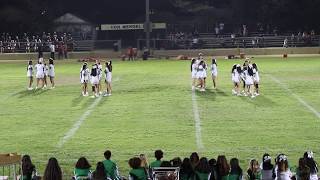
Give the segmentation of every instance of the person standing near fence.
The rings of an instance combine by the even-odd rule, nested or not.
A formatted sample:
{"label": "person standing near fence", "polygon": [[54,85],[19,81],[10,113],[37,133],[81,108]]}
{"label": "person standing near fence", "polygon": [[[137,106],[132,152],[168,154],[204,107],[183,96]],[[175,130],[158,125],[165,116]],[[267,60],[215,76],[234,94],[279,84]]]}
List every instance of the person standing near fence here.
{"label": "person standing near fence", "polygon": [[55,47],[54,43],[51,43],[49,47],[50,49],[50,55],[51,53],[50,57],[54,60],[55,60]]}

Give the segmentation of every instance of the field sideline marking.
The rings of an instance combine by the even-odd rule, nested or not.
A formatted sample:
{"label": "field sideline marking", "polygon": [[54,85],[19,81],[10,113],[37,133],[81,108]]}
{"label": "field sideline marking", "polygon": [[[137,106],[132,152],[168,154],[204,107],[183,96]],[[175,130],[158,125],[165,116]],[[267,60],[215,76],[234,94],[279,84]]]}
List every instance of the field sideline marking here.
{"label": "field sideline marking", "polygon": [[78,121],[76,121],[74,125],[72,127],[64,136],[59,142],[57,146],[59,148],[61,148],[76,132],[80,127],[82,124],[91,113],[98,104],[102,98],[102,96],[96,98],[94,102],[88,107],[84,114],[80,117]]}
{"label": "field sideline marking", "polygon": [[197,146],[199,150],[203,150],[204,148],[203,141],[202,143],[201,128],[201,121],[199,113],[199,111],[197,103],[195,91],[193,89],[192,94],[192,99],[193,111],[195,124],[195,128],[196,140]]}
{"label": "field sideline marking", "polygon": [[[102,96],[99,96],[87,109],[85,112],[79,119],[65,135],[59,142],[57,146],[59,148],[61,148],[76,132],[80,127],[85,120],[91,113],[101,100],[102,98]],[[117,76],[114,80],[114,82],[120,81],[120,78],[118,77]]]}
{"label": "field sideline marking", "polygon": [[320,119],[320,113],[305,101],[299,96],[291,91],[286,84],[282,83],[280,80],[273,76],[269,74],[267,75],[270,76],[273,81],[277,83],[284,89],[288,92],[297,100],[305,107],[313,113],[316,117]]}

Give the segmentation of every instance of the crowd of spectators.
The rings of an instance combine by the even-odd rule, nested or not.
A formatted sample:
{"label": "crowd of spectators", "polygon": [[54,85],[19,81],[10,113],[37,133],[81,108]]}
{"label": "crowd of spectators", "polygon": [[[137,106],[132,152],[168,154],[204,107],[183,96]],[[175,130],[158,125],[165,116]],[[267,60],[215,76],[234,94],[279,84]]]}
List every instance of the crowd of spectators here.
{"label": "crowd of spectators", "polygon": [[40,46],[42,49],[42,51],[51,51],[54,49],[50,48],[50,45],[54,45],[57,52],[63,54],[67,51],[73,51],[74,46],[74,42],[73,38],[71,34],[63,33],[56,33],[58,32],[49,33],[43,32],[42,35],[36,34],[29,34],[25,33],[22,35],[13,35],[9,33],[0,33],[1,34],[0,41],[0,53],[8,53],[23,52],[27,53],[34,52],[38,52]]}
{"label": "crowd of spectators", "polygon": [[[219,155],[217,159],[213,158],[209,159],[206,157],[200,157],[198,153],[194,152],[188,157],[183,158],[177,157],[170,160],[163,160],[164,154],[162,150],[156,150],[154,154],[155,160],[149,164],[147,158],[144,154],[130,158],[128,161],[130,168],[129,174],[122,176],[119,175],[117,164],[111,160],[111,151],[107,150],[104,154],[105,159],[98,162],[93,169],[86,157],[80,157],[74,167],[74,176],[71,178],[75,180],[81,179],[96,180],[118,180],[122,179],[141,180],[155,179],[154,169],[161,169],[171,168],[176,169],[178,173],[170,171],[165,172],[155,178],[161,180],[173,180],[177,179],[186,180],[318,180],[318,167],[311,151],[305,152],[297,162],[298,166],[290,166],[288,157],[284,154],[277,155],[274,159],[266,152],[261,159],[250,159],[247,169],[241,169],[238,158],[232,158],[228,161],[226,155]],[[42,179],[47,180],[63,180],[63,173],[56,158],[50,158],[43,174]],[[32,164],[30,156],[24,155],[22,159],[22,164],[23,180],[41,179],[41,177],[36,172],[36,167]]]}

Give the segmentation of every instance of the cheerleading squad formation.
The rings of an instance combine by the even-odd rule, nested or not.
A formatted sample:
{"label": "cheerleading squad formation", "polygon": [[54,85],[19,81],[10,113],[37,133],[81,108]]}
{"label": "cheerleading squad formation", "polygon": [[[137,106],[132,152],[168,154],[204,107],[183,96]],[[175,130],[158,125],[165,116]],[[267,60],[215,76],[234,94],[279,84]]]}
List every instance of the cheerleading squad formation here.
{"label": "cheerleading squad formation", "polygon": [[102,83],[101,83],[103,72],[103,67],[100,62],[100,60],[96,60],[96,63],[92,65],[91,70],[89,70],[87,62],[83,63],[82,67],[80,70],[80,81],[82,85],[82,95],[85,96],[89,96],[88,89],[88,87],[89,79],[92,87],[92,98],[97,97],[101,95],[106,96],[111,96],[112,86],[112,61],[107,61],[105,64],[105,71],[104,69],[105,77],[106,89],[104,93],[104,95],[102,91]]}
{"label": "cheerleading squad formation", "polygon": [[33,83],[33,79],[34,69],[35,71],[36,81],[36,85],[35,89],[42,88],[42,89],[46,89],[47,87],[47,78],[49,78],[51,83],[51,89],[54,89],[55,87],[55,80],[54,82],[55,73],[54,62],[52,58],[49,59],[49,67],[46,63],[43,58],[39,58],[38,62],[34,67],[32,60],[28,61],[27,70],[27,76],[29,80],[28,88],[26,89],[31,90],[33,90],[33,86],[32,88]]}
{"label": "cheerleading squad formation", "polygon": [[[232,94],[238,96],[249,96],[252,98],[259,96],[259,85],[260,79],[257,64],[251,62],[250,58],[246,58],[246,59],[243,65],[238,64],[234,64],[231,71],[231,79],[234,85],[232,90]],[[201,52],[197,59],[192,57],[191,64],[192,88],[192,90],[198,89],[199,91],[204,92],[206,87],[206,82],[208,65],[206,63]],[[218,72],[217,63],[216,59],[212,57],[211,65],[210,67],[213,85],[213,88],[216,89]],[[242,90],[241,87],[241,82],[242,84]]]}
{"label": "cheerleading squad formation", "polygon": [[[96,63],[92,65],[91,71],[88,67],[87,62],[83,63],[82,67],[80,70],[80,82],[82,85],[82,96],[89,96],[88,89],[88,84],[90,80],[92,88],[92,98],[97,97],[101,95],[106,96],[111,96],[112,86],[111,81],[112,83],[112,61],[105,62],[106,67],[104,71],[103,70],[103,66],[101,65],[99,60],[96,60]],[[45,62],[43,58],[39,58],[38,63],[33,66],[32,60],[28,61],[27,70],[27,76],[29,81],[27,89],[29,90],[33,90],[33,76],[35,70],[36,84],[35,89],[41,88],[42,89],[47,89],[47,78],[49,78],[51,83],[51,89],[55,89],[55,80],[54,82],[55,72],[54,61],[51,57],[49,60],[49,67]],[[102,91],[102,83],[101,83],[103,72],[105,72],[105,77],[106,89],[104,93]]]}

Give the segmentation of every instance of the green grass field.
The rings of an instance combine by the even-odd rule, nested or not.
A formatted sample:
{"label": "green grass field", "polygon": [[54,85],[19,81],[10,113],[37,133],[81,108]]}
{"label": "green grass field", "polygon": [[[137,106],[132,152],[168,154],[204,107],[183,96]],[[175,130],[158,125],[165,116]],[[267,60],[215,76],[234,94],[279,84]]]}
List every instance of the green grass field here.
{"label": "green grass field", "polygon": [[[240,158],[241,166],[246,169],[250,158],[262,158],[263,153],[268,152],[274,157],[279,153],[283,152],[287,154],[291,166],[296,165],[300,156],[307,150],[314,150],[317,161],[320,161],[320,118],[316,115],[320,110],[320,57],[291,57],[285,60],[281,58],[264,58],[260,57],[252,60],[258,64],[261,80],[261,95],[253,99],[246,97],[236,97],[231,95],[232,84],[230,74],[232,63],[243,63],[238,60],[228,60],[218,59],[218,90],[212,90],[212,83],[209,78],[207,83],[208,89],[204,93],[196,92],[196,102],[198,107],[201,124],[201,139],[203,143],[203,148],[197,147],[196,130],[192,98],[189,61],[163,60],[157,60],[130,62],[114,61],[113,68],[113,93],[111,97],[104,97],[99,100],[80,96],[79,71],[81,64],[73,60],[67,61],[56,61],[56,90],[47,90],[27,91],[26,62],[18,61],[0,61],[0,153],[17,152],[21,154],[30,154],[40,173],[43,174],[44,167],[49,157],[57,157],[65,173],[71,174],[74,165],[80,156],[86,156],[94,167],[98,161],[103,160],[103,153],[107,148],[113,151],[112,159],[118,163],[122,175],[127,175],[129,168],[127,163],[128,159],[141,153],[148,155],[149,161],[153,161],[153,153],[155,149],[161,149],[165,152],[164,159],[168,160],[177,156],[183,157],[188,156],[194,151],[198,151],[200,155],[215,158],[220,154],[226,154],[228,159],[235,157]],[[61,140],[79,119],[88,111],[92,112],[85,119],[75,134],[60,147],[58,145]],[[89,107],[97,100],[97,106],[90,111]]]}

